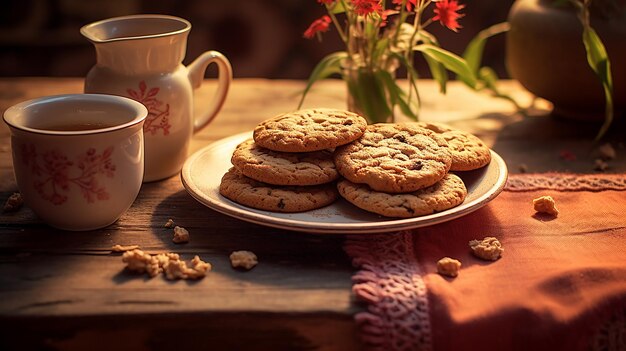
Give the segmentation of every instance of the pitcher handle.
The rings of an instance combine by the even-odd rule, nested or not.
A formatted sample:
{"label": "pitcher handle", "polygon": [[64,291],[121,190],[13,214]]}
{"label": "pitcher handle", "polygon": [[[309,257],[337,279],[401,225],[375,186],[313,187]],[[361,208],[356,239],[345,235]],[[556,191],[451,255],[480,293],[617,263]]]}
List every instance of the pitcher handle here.
{"label": "pitcher handle", "polygon": [[200,87],[203,81],[205,72],[209,64],[216,63],[218,67],[218,87],[212,100],[208,111],[194,118],[194,132],[199,131],[212,121],[220,110],[226,98],[232,78],[232,68],[228,59],[222,53],[215,51],[209,51],[202,54],[191,63],[188,67],[188,76],[194,90]]}

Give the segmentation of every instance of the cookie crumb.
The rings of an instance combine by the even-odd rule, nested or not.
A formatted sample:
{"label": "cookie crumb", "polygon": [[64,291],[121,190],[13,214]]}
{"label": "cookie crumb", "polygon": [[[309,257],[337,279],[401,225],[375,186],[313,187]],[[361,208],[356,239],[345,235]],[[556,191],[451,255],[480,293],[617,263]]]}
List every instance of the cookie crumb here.
{"label": "cookie crumb", "polygon": [[185,261],[181,260],[167,260],[163,267],[163,272],[165,275],[166,279],[170,280],[183,279],[188,278],[186,273],[188,269]]}
{"label": "cookie crumb", "polygon": [[179,244],[188,243],[190,238],[189,236],[189,232],[184,228],[183,227],[175,226],[174,229],[174,235],[172,239],[173,243]]}
{"label": "cookie crumb", "polygon": [[528,166],[524,163],[520,164],[519,163],[518,169],[520,173],[527,173],[528,171]]}
{"label": "cookie crumb", "polygon": [[122,257],[122,261],[126,264],[127,269],[134,271],[138,273],[148,273],[149,277],[154,277],[158,275],[162,270],[157,259],[151,255],[146,253],[138,249],[133,250],[124,252]]}
{"label": "cookie crumb", "polygon": [[171,280],[180,279],[200,279],[205,277],[207,272],[211,270],[212,266],[208,263],[203,261],[196,255],[191,262],[191,267],[188,267],[185,261],[177,259],[169,259],[163,267],[164,273],[167,279]]}
{"label": "cookie crumb", "polygon": [[19,210],[23,205],[23,199],[20,193],[13,193],[6,201],[3,208],[3,212],[14,212]]}
{"label": "cookie crumb", "polygon": [[113,246],[112,245],[111,251],[113,252],[117,252],[117,253],[135,250],[141,248],[137,245],[121,245],[117,244]]}
{"label": "cookie crumb", "polygon": [[602,159],[600,158],[599,158],[594,161],[594,170],[600,171],[602,172],[606,171],[609,167],[609,164]]}
{"label": "cookie crumb", "polygon": [[454,277],[458,276],[458,272],[461,266],[461,261],[448,257],[444,257],[437,262],[437,272],[441,275],[450,277]]}
{"label": "cookie crumb", "polygon": [[473,240],[469,241],[469,245],[471,249],[473,254],[477,257],[482,259],[487,260],[495,261],[500,258],[504,250],[504,249],[498,239],[494,237],[486,237],[481,240]]}
{"label": "cookie crumb", "polygon": [[235,251],[230,254],[230,258],[231,264],[233,268],[243,268],[249,270],[256,266],[258,262],[257,256],[253,252],[249,251],[242,250],[240,251]]}
{"label": "cookie crumb", "polygon": [[606,143],[597,148],[597,152],[599,157],[603,160],[611,160],[616,158],[616,151],[610,143]]}
{"label": "cookie crumb", "polygon": [[164,267],[170,260],[172,261],[176,261],[180,260],[180,256],[178,254],[174,253],[160,253],[156,255],[154,255],[160,267]]}
{"label": "cookie crumb", "polygon": [[560,213],[556,207],[554,199],[550,196],[542,196],[533,200],[534,210],[540,213],[544,213],[552,215],[556,217]]}
{"label": "cookie crumb", "polygon": [[196,255],[191,262],[191,268],[187,272],[187,279],[199,279],[204,277],[208,271],[210,271],[212,268],[211,264],[203,261]]}
{"label": "cookie crumb", "polygon": [[161,253],[154,255],[147,254],[140,250],[136,249],[134,250],[125,252],[122,257],[122,261],[127,264],[127,269],[140,273],[147,273],[151,277],[155,277],[160,273],[164,273],[165,277],[170,280],[183,279],[200,279],[205,277],[207,272],[211,270],[211,264],[203,261],[196,255],[191,261],[191,267],[188,267],[186,262],[180,259],[179,255],[175,253]]}
{"label": "cookie crumb", "polygon": [[169,219],[168,219],[166,223],[164,225],[165,228],[170,228],[174,227],[174,222],[171,218]]}

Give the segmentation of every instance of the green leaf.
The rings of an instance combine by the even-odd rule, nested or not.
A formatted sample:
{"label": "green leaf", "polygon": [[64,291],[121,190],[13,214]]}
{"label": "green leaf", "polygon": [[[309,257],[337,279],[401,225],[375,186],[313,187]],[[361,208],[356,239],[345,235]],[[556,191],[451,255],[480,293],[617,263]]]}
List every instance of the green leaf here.
{"label": "green leaf", "polygon": [[495,89],[496,89],[496,83],[499,77],[498,77],[496,72],[492,69],[488,67],[482,67],[478,72],[478,77],[480,81],[484,84],[484,88]]}
{"label": "green leaf", "polygon": [[329,8],[329,11],[333,14],[340,14],[345,12],[346,11],[341,1],[336,1],[333,6]]}
{"label": "green leaf", "polygon": [[473,71],[469,67],[464,59],[455,54],[436,46],[428,44],[422,44],[413,47],[413,51],[419,51],[445,66],[449,70],[457,74],[458,78],[473,89],[476,85],[476,77]]}
{"label": "green leaf", "polygon": [[387,48],[389,43],[389,39],[387,38],[383,38],[376,43],[376,46],[372,55],[372,61],[377,62],[384,54]]}
{"label": "green leaf", "polygon": [[419,100],[419,93],[417,89],[417,85],[416,82],[418,78],[418,75],[411,62],[403,55],[399,53],[391,53],[389,57],[396,59],[407,69],[408,75],[408,79],[410,87],[415,94],[417,99]]}
{"label": "green leaf", "polygon": [[605,96],[605,120],[596,138],[598,140],[603,137],[610,127],[613,121],[614,114],[613,107],[613,87],[611,70],[609,58],[604,45],[594,29],[588,26],[584,26],[583,35],[583,42],[586,50],[588,63],[599,79],[602,83]]}
{"label": "green leaf", "polygon": [[440,91],[442,94],[446,94],[447,90],[448,73],[447,72],[444,65],[429,56],[424,56],[425,59],[429,67],[431,73],[434,79],[438,82],[440,87]]}
{"label": "green leaf", "polygon": [[392,106],[397,103],[398,95],[395,83],[395,79],[393,77],[388,71],[381,70],[376,73],[379,77],[377,78],[382,81],[388,93],[390,102],[391,102]]}
{"label": "green leaf", "polygon": [[463,55],[463,56],[472,72],[477,73],[479,69],[487,39],[495,35],[508,31],[510,27],[509,23],[506,22],[494,25],[478,33],[474,39],[469,43]]}
{"label": "green leaf", "polygon": [[343,51],[339,52],[336,52],[326,56],[319,62],[312,72],[310,76],[306,87],[303,92],[301,99],[297,108],[300,109],[302,105],[307,94],[311,88],[314,83],[321,79],[327,78],[333,74],[341,74],[341,65],[344,60],[348,58],[348,54]]}
{"label": "green leaf", "polygon": [[435,36],[429,32],[428,32],[424,30],[420,30],[418,33],[419,37],[418,39],[424,42],[424,43],[439,46],[439,44]]}
{"label": "green leaf", "polygon": [[500,91],[500,90],[496,84],[499,78],[494,70],[488,67],[483,67],[479,69],[478,76],[479,81],[485,86],[481,89],[488,89],[492,92],[493,96],[504,99],[512,103],[516,108],[516,109],[522,113],[526,113],[525,112],[513,97]]}
{"label": "green leaf", "polygon": [[[446,70],[444,65],[435,60],[429,56],[424,56],[427,63],[432,76],[439,84],[441,93],[446,95],[447,88],[448,74]],[[419,32],[420,37],[419,39],[425,43],[437,46],[439,46],[435,37],[431,34],[423,30]]]}
{"label": "green leaf", "polygon": [[383,71],[379,71],[380,79],[384,82],[387,91],[389,95],[393,106],[398,105],[403,113],[407,116],[415,120],[418,120],[419,105],[412,103],[408,99],[406,93],[398,85],[396,80],[392,76],[389,72]]}
{"label": "green leaf", "polygon": [[490,38],[496,35],[507,31],[511,28],[507,22],[494,25],[478,33],[474,39],[469,43],[463,54],[463,56],[470,70],[474,73],[477,78],[477,85],[473,87],[476,90],[489,90],[493,96],[507,100],[513,104],[519,113],[526,114],[525,110],[510,96],[500,91],[497,85],[498,77],[494,70],[488,67],[481,67],[481,63],[486,42]]}
{"label": "green leaf", "polygon": [[604,46],[601,40],[595,31],[591,28],[586,28],[583,32],[583,41],[587,54],[587,59],[590,66],[599,77],[604,85],[605,84],[612,88],[612,81],[610,71],[610,67],[608,55]]}
{"label": "green leaf", "polygon": [[[417,103],[417,99],[409,99],[404,91],[399,91],[399,95],[397,103],[404,115],[409,117],[416,121],[418,120],[419,109],[419,105]],[[414,109],[417,112],[413,112]]]}

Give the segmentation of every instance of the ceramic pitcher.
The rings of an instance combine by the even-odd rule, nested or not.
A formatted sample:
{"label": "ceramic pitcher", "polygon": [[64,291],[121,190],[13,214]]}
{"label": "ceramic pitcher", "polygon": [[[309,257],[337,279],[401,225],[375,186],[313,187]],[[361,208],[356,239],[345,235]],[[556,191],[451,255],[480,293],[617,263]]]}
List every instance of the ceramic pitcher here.
{"label": "ceramic pitcher", "polygon": [[[144,104],[148,110],[148,116],[143,127],[145,139],[145,170],[144,181],[153,181],[166,178],[178,173],[187,155],[189,142],[193,133],[206,126],[216,115],[224,103],[232,77],[232,69],[230,63],[221,53],[214,51],[205,52],[187,67],[182,64],[186,51],[187,38],[192,25],[187,21],[177,17],[161,15],[134,15],[107,19],[81,27],[81,34],[93,43],[96,49],[97,63],[89,72],[85,80],[85,93],[102,93],[129,97]],[[207,65],[216,63],[219,70],[218,86],[207,112],[193,116],[193,90],[201,86]]]}

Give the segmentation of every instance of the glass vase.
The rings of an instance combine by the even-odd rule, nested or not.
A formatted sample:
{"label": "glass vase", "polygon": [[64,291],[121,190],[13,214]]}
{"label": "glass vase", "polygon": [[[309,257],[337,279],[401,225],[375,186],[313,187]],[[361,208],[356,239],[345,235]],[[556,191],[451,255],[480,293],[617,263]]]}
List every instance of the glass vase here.
{"label": "glass vase", "polygon": [[366,118],[368,124],[381,123],[390,123],[395,121],[394,112],[394,104],[391,100],[388,88],[391,84],[395,82],[396,72],[396,68],[391,68],[369,67],[349,64],[345,64],[342,68],[342,75],[347,87],[347,106],[348,110],[356,113]]}

